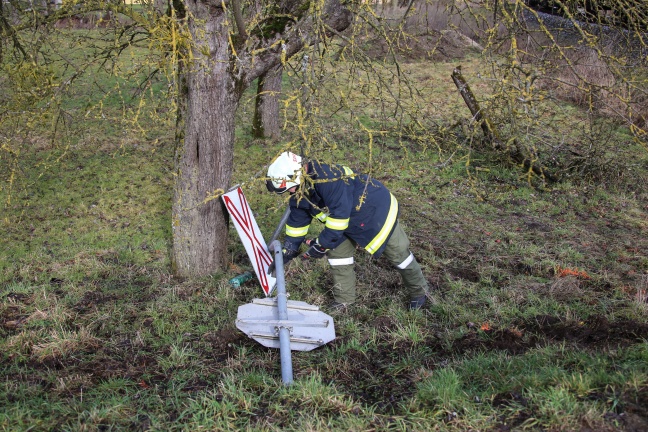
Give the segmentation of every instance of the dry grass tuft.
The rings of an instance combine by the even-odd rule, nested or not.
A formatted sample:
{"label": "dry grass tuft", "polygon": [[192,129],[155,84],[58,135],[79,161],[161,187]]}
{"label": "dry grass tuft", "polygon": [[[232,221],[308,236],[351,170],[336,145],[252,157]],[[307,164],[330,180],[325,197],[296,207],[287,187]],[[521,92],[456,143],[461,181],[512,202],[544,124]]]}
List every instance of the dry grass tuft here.
{"label": "dry grass tuft", "polygon": [[644,316],[648,315],[648,275],[644,275],[639,282],[634,297],[634,303],[638,312]]}
{"label": "dry grass tuft", "polygon": [[101,340],[97,338],[86,328],[82,328],[78,331],[74,332],[75,331],[56,330],[51,333],[49,342],[36,345],[32,348],[32,354],[35,359],[42,362],[44,361],[55,360],[65,358],[76,352],[96,349],[100,346]]}
{"label": "dry grass tuft", "polygon": [[546,289],[545,294],[549,297],[554,299],[560,302],[583,298],[585,293],[582,287],[582,282],[578,277],[572,276],[558,278],[550,285]]}

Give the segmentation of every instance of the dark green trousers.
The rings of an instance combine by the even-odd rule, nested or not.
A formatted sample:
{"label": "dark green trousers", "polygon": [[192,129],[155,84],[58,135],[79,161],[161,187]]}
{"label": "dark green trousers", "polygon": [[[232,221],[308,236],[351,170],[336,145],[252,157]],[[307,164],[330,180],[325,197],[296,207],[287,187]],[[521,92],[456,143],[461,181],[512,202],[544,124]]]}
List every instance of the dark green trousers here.
{"label": "dark green trousers", "polygon": [[[383,253],[386,258],[401,274],[406,293],[410,298],[425,295],[428,291],[428,284],[423,274],[420,266],[409,249],[410,241],[398,222],[387,244]],[[356,299],[356,277],[354,267],[354,255],[356,248],[355,243],[347,239],[336,248],[328,252],[327,256],[331,269],[334,282],[333,292],[334,300],[339,303],[350,304],[354,303]]]}

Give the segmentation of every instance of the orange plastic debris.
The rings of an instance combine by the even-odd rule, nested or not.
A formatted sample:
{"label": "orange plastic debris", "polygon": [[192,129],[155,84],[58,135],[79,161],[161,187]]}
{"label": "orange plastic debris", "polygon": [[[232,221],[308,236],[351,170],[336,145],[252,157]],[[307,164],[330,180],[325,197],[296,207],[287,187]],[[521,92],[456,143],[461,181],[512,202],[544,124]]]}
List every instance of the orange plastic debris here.
{"label": "orange plastic debris", "polygon": [[580,271],[577,269],[568,268],[564,268],[558,267],[557,271],[558,277],[562,277],[571,276],[579,277],[585,279],[590,279],[590,276],[584,271]]}
{"label": "orange plastic debris", "polygon": [[487,331],[491,330],[489,323],[485,322],[487,323],[483,323],[480,328],[483,331]]}

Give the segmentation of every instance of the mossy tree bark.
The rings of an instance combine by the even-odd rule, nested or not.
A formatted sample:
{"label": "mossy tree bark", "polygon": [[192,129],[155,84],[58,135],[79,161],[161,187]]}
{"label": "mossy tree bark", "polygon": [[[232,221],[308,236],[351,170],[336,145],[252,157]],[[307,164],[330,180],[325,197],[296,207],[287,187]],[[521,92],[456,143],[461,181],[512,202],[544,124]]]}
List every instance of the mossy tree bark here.
{"label": "mossy tree bark", "polygon": [[283,67],[278,65],[262,75],[259,79],[255,104],[255,110],[252,129],[253,136],[260,138],[269,138],[274,140],[279,139],[281,128],[280,119],[279,98],[281,94],[282,77]]}
{"label": "mossy tree bark", "polygon": [[177,174],[173,207],[173,230],[174,248],[173,260],[176,273],[184,276],[208,274],[224,266],[227,247],[228,217],[219,199],[207,200],[217,190],[227,190],[232,172],[235,125],[234,118],[240,95],[232,75],[225,14],[223,10],[199,3],[186,3],[190,8],[189,28],[194,42],[193,61],[186,66],[186,111],[184,141],[179,147]]}

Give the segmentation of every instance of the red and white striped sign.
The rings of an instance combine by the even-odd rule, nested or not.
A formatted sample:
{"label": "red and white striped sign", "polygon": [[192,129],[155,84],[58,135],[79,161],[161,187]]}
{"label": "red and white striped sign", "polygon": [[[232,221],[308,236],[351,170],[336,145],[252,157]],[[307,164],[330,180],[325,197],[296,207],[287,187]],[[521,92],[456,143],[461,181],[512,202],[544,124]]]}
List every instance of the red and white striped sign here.
{"label": "red and white striped sign", "polygon": [[269,296],[275,285],[277,279],[267,274],[268,267],[272,262],[272,256],[268,250],[267,245],[261,233],[247,201],[241,188],[239,187],[223,195],[223,200],[235,226],[241,240],[249,256],[258,279],[265,294]]}

